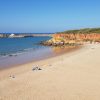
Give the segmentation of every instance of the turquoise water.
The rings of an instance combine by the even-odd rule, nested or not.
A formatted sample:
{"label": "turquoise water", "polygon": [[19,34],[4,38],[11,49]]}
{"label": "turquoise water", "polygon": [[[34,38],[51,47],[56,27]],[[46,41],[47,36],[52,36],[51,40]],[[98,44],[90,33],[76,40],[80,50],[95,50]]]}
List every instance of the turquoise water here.
{"label": "turquoise water", "polygon": [[11,54],[17,53],[21,52],[19,53],[26,51],[33,50],[37,50],[43,48],[48,48],[46,47],[38,44],[42,41],[44,41],[50,39],[50,37],[29,37],[27,38],[0,38],[0,56],[10,55]]}

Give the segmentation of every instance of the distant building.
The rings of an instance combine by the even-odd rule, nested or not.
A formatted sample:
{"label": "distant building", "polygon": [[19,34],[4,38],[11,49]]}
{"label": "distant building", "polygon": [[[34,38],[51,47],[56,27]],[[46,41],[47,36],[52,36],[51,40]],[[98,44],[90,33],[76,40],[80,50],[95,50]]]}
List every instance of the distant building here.
{"label": "distant building", "polygon": [[16,34],[12,34],[8,36],[11,38],[15,36],[15,35]]}

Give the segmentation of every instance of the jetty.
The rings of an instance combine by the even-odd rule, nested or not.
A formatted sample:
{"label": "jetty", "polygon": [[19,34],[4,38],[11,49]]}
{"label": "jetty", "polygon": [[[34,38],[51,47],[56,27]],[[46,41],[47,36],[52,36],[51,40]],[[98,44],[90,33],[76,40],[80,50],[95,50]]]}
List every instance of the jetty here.
{"label": "jetty", "polygon": [[42,36],[48,36],[52,37],[52,34],[54,33],[0,33],[0,38],[20,38],[29,37]]}

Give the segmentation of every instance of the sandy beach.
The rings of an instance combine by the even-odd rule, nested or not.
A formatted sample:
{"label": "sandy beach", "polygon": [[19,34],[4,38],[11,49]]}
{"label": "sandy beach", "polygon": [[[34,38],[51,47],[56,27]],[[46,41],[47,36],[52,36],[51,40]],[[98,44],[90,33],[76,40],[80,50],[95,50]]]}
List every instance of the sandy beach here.
{"label": "sandy beach", "polygon": [[[37,62],[33,62],[26,64],[3,70],[0,71],[0,100],[100,100],[100,44],[93,43],[95,44],[85,44],[84,47],[76,51],[65,54],[55,57]],[[43,70],[34,70],[33,72],[32,68],[38,65],[38,67],[42,69]]]}

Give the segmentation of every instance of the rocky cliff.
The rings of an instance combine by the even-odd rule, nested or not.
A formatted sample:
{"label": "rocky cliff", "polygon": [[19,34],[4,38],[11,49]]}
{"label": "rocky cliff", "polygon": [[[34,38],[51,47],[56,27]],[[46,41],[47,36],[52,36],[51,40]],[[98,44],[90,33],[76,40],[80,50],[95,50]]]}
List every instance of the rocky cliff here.
{"label": "rocky cliff", "polygon": [[70,33],[72,34],[55,34],[53,35],[53,39],[57,41],[58,40],[62,41],[63,42],[67,42],[67,39],[69,41],[73,40],[78,41],[96,41],[100,42],[100,34],[95,33],[87,34],[76,34]]}
{"label": "rocky cliff", "polygon": [[82,42],[88,42],[86,41],[93,42],[100,42],[100,34],[96,33],[86,33],[88,34],[81,33],[83,34],[77,33],[58,33],[60,34],[57,33],[55,34],[54,34],[52,39],[48,41],[47,41],[43,44],[48,45],[58,45],[71,44],[77,44],[75,43],[80,44],[84,43]]}

